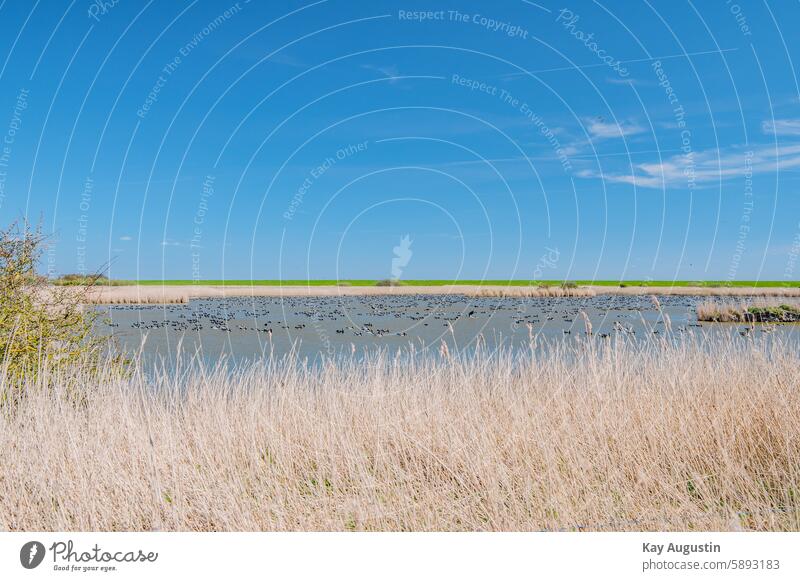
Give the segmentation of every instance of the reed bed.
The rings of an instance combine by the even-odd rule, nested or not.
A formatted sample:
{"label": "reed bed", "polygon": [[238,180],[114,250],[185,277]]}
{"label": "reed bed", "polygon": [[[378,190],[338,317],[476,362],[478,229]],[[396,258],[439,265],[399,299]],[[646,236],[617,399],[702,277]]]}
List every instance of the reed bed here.
{"label": "reed bed", "polygon": [[537,287],[510,287],[489,287],[483,288],[479,287],[474,291],[468,294],[472,296],[487,297],[513,298],[516,297],[591,297],[597,294],[593,288],[579,287],[545,286]]}
{"label": "reed bed", "polygon": [[312,369],[290,358],[266,359],[241,366],[192,362],[147,372],[137,363],[127,375],[103,368],[98,376],[82,370],[50,372],[46,363],[40,373],[25,380],[22,400],[0,407],[0,527],[9,530],[170,530],[193,531],[321,530],[425,531],[431,530],[800,530],[800,357],[794,347],[775,338],[762,341],[736,336],[634,342],[592,339],[539,346],[527,352],[392,358],[383,354],[325,362]]}
{"label": "reed bed", "polygon": [[640,286],[638,287],[588,287],[594,289],[600,294],[625,295],[661,295],[684,296],[708,296],[731,297],[800,297],[800,288],[794,287],[714,287],[682,286],[668,287]]}
{"label": "reed bed", "polygon": [[652,286],[632,287],[590,286],[567,287],[557,286],[489,286],[467,285],[421,286],[229,286],[188,285],[178,286],[133,286],[102,286],[89,289],[88,302],[104,304],[169,304],[184,303],[196,298],[256,297],[404,295],[451,295],[456,294],[481,297],[587,297],[599,295],[655,295],[759,297],[800,297],[800,288],[774,287],[656,287]]}
{"label": "reed bed", "polygon": [[700,303],[696,306],[696,312],[698,321],[714,322],[744,322],[744,313],[747,311],[747,304],[743,302],[739,302],[707,300]]}
{"label": "reed bed", "polygon": [[158,287],[151,289],[133,286],[135,287],[94,287],[85,295],[87,304],[127,305],[140,304],[185,304],[189,302],[190,298],[189,292],[182,288],[172,289],[165,287]]}
{"label": "reed bed", "polygon": [[783,298],[758,298],[754,299],[734,301],[728,300],[707,300],[698,304],[696,310],[698,321],[721,322],[753,322],[763,317],[777,319],[784,318],[791,321],[800,317],[800,301]]}

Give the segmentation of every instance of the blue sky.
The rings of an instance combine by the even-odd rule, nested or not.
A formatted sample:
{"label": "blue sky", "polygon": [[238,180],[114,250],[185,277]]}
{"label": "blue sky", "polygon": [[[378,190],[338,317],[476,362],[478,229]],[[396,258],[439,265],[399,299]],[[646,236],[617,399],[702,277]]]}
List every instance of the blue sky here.
{"label": "blue sky", "polygon": [[21,217],[40,222],[53,237],[41,268],[51,274],[105,269],[118,278],[389,278],[393,273],[401,278],[752,279],[795,280],[800,243],[800,89],[797,81],[799,4],[792,2],[470,2],[306,2],[5,1],[0,6],[0,218],[4,224]]}

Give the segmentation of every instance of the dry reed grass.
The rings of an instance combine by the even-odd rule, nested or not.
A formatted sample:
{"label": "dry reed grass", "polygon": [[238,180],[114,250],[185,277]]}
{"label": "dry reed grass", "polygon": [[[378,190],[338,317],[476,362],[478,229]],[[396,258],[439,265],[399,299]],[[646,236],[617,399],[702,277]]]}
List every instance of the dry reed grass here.
{"label": "dry reed grass", "polygon": [[468,357],[344,360],[310,369],[288,359],[269,359],[236,369],[187,366],[146,376],[139,366],[126,378],[108,372],[89,380],[78,371],[66,376],[48,376],[47,369],[27,382],[25,399],[0,414],[0,528],[15,530],[575,530],[800,530],[800,363],[796,349],[779,341],[762,342],[739,337],[633,344],[619,340],[544,346],[525,354],[483,353]]}
{"label": "dry reed grass", "polygon": [[707,300],[697,304],[696,311],[698,320],[702,321],[725,322],[745,322],[745,315],[750,308],[765,309],[787,306],[800,310],[800,301],[784,298],[761,297],[749,300]]}
{"label": "dry reed grass", "polygon": [[800,288],[794,287],[705,287],[681,286],[669,287],[642,286],[638,287],[588,287],[595,289],[600,294],[625,295],[658,295],[691,296],[758,297],[800,297]]}
{"label": "dry reed grass", "polygon": [[93,287],[87,295],[88,304],[117,304],[121,305],[132,304],[184,304],[189,302],[190,294],[183,288],[171,289],[167,287],[146,287],[135,286],[131,287]]}
{"label": "dry reed grass", "polygon": [[578,287],[544,286],[540,287],[509,287],[478,287],[477,290],[470,292],[470,296],[511,298],[518,297],[527,297],[531,298],[542,297],[591,297],[597,294],[594,288]]}
{"label": "dry reed grass", "polygon": [[443,294],[458,294],[483,297],[587,297],[598,295],[666,295],[699,296],[800,296],[800,288],[769,287],[757,288],[725,287],[638,287],[582,286],[575,288],[566,288],[559,286],[540,287],[456,285],[436,286],[373,286],[369,287],[353,286],[221,286],[187,285],[183,286],[135,286],[97,287],[88,295],[91,302],[105,304],[149,304],[184,303],[194,298],[321,296],[413,295],[418,294],[438,295]]}
{"label": "dry reed grass", "polygon": [[744,302],[739,302],[707,300],[697,304],[696,311],[698,321],[721,322],[739,322],[743,320],[743,313],[746,312],[747,306]]}

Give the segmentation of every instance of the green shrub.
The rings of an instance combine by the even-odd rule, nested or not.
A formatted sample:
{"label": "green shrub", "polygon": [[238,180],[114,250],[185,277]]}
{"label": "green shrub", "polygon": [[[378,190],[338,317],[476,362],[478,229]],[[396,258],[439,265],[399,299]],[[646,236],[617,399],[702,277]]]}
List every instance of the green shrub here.
{"label": "green shrub", "polygon": [[403,286],[404,284],[400,280],[396,279],[386,279],[375,282],[375,286]]}
{"label": "green shrub", "polygon": [[91,333],[97,316],[96,312],[83,306],[89,287],[57,287],[50,285],[46,278],[37,275],[35,270],[42,253],[45,240],[39,228],[33,229],[27,224],[15,223],[5,230],[0,230],[0,362],[3,372],[0,376],[0,401],[5,401],[21,384],[20,379],[37,373],[42,362],[47,358],[50,370],[77,363],[90,367],[99,365],[108,341]]}

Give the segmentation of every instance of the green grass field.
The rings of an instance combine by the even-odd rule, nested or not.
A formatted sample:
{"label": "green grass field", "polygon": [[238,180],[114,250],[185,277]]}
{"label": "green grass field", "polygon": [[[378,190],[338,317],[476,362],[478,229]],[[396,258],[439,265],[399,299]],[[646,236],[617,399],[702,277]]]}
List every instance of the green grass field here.
{"label": "green grass field", "polygon": [[[374,286],[381,281],[365,279],[334,280],[204,280],[175,280],[143,280],[135,281],[113,280],[112,285],[150,285],[185,286],[190,285],[235,286]],[[703,287],[800,287],[800,281],[708,281],[630,280],[622,281],[600,280],[576,280],[569,281],[581,286],[593,285],[598,286],[625,286],[638,287],[642,286],[671,287],[698,286]],[[434,286],[457,285],[500,286],[530,286],[547,285],[556,286],[562,284],[566,281],[554,280],[539,281],[525,280],[404,280],[399,283],[406,286]]]}

